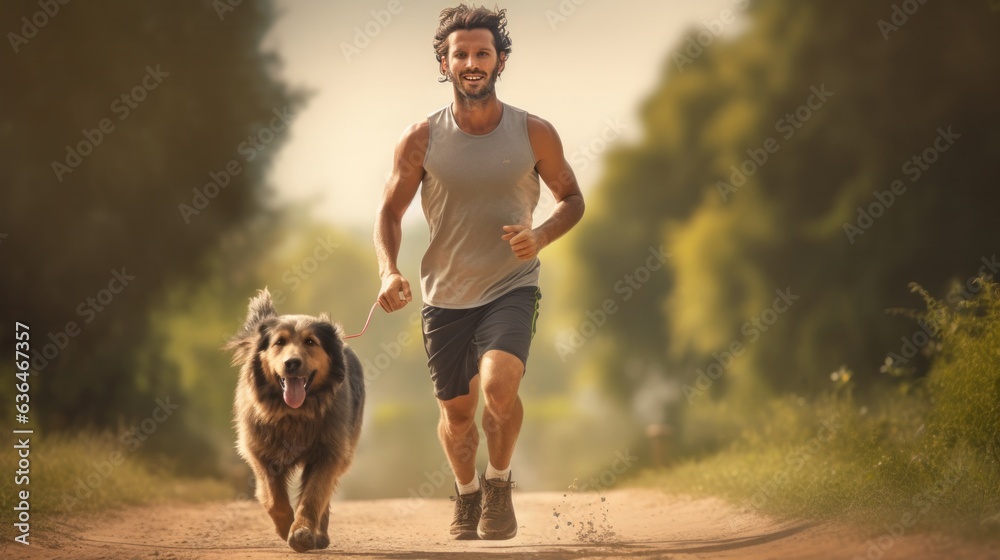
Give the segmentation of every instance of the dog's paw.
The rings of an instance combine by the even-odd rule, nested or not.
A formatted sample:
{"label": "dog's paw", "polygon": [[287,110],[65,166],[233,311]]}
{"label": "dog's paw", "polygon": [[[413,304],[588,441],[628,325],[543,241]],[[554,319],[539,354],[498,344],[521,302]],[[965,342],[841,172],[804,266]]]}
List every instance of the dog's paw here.
{"label": "dog's paw", "polygon": [[289,540],[288,539],[289,533],[289,529],[285,528],[285,529],[280,528],[282,527],[276,527],[276,532],[281,539],[285,541]]}
{"label": "dog's paw", "polygon": [[290,533],[291,521],[281,520],[275,520],[275,528],[276,532],[282,540],[287,541]]}
{"label": "dog's paw", "polygon": [[318,549],[325,549],[329,547],[330,543],[330,539],[328,535],[324,533],[319,535],[316,537],[315,548]]}
{"label": "dog's paw", "polygon": [[293,531],[288,539],[288,543],[291,548],[297,552],[303,552],[317,548],[316,544],[316,539],[308,527],[299,527]]}

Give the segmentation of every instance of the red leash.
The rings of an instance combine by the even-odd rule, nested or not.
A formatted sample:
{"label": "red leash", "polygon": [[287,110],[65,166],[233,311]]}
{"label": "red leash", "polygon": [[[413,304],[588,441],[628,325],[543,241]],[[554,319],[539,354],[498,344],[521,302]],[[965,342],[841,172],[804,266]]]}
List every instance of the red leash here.
{"label": "red leash", "polygon": [[356,338],[362,336],[366,331],[369,325],[376,308],[379,306],[377,301],[373,305],[368,315],[367,319],[363,328],[359,333],[351,335],[345,336],[342,338],[349,339]]}

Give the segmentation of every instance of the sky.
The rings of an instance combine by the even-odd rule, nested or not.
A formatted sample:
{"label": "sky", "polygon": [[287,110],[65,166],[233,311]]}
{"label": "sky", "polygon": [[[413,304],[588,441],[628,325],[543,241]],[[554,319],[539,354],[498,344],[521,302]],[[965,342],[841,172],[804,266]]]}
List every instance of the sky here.
{"label": "sky", "polygon": [[[264,49],[276,51],[284,63],[279,75],[292,86],[312,93],[306,105],[295,116],[288,141],[282,146],[268,177],[280,201],[304,204],[311,208],[315,217],[350,230],[371,229],[391,163],[393,148],[406,127],[453,101],[451,84],[438,83],[438,71],[431,44],[440,10],[452,4],[425,0],[367,0],[347,2],[316,0],[277,0],[282,15],[264,42]],[[500,6],[506,9],[513,51],[497,90],[499,99],[550,121],[559,133],[585,196],[600,178],[602,154],[612,145],[641,137],[637,109],[662,78],[667,65],[674,65],[670,54],[682,48],[688,38],[709,26],[730,35],[738,25],[724,11],[739,15],[746,0],[613,1],[605,0],[508,0]],[[404,219],[405,224],[424,220],[416,199]],[[551,195],[542,200],[535,219],[542,219],[551,206]]]}

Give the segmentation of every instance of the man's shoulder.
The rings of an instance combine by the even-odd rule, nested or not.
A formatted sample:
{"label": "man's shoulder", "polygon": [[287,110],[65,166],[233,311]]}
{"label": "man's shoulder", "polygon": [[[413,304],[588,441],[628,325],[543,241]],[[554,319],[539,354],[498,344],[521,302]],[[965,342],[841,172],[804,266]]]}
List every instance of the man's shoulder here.
{"label": "man's shoulder", "polygon": [[547,120],[531,113],[527,113],[527,125],[529,137],[534,141],[539,141],[544,142],[558,139],[558,134],[554,126]]}
{"label": "man's shoulder", "polygon": [[402,145],[408,145],[415,142],[420,143],[425,143],[429,139],[430,123],[425,119],[411,124],[406,128],[400,138],[399,143]]}
{"label": "man's shoulder", "polygon": [[427,122],[441,118],[445,116],[446,112],[450,111],[451,105],[447,104],[443,106],[428,113],[426,119]]}
{"label": "man's shoulder", "polygon": [[508,103],[504,102],[505,110],[509,110],[522,118],[526,119],[529,127],[538,126],[552,126],[546,120],[526,110]]}
{"label": "man's shoulder", "polygon": [[411,124],[405,129],[401,137],[400,142],[405,143],[412,140],[422,141],[426,142],[429,139],[432,123],[439,123],[447,116],[445,112],[450,110],[450,105],[446,105],[427,114],[427,117]]}

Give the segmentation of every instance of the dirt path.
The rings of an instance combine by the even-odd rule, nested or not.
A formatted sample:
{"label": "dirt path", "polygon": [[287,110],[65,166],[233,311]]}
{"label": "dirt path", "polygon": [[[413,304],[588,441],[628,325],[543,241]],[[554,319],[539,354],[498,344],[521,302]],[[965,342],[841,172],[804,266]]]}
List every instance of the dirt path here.
{"label": "dirt path", "polygon": [[[803,523],[778,523],[753,513],[743,512],[714,498],[695,500],[668,496],[653,490],[620,490],[601,495],[514,492],[520,527],[518,537],[509,541],[450,541],[446,532],[452,506],[448,500],[388,500],[335,502],[331,522],[332,546],[327,550],[308,553],[313,557],[372,559],[415,559],[532,558],[547,559],[620,558],[733,559],[794,558],[973,559],[1000,558],[999,544],[965,543],[928,535],[883,536],[877,540],[888,549],[878,556],[868,536],[860,537],[841,527]],[[32,546],[9,545],[0,556],[12,558],[110,559],[154,558],[159,560],[216,559],[272,560],[297,557],[275,534],[270,521],[259,505],[248,501],[223,504],[132,509],[81,522],[62,523],[59,535],[37,535]]]}

